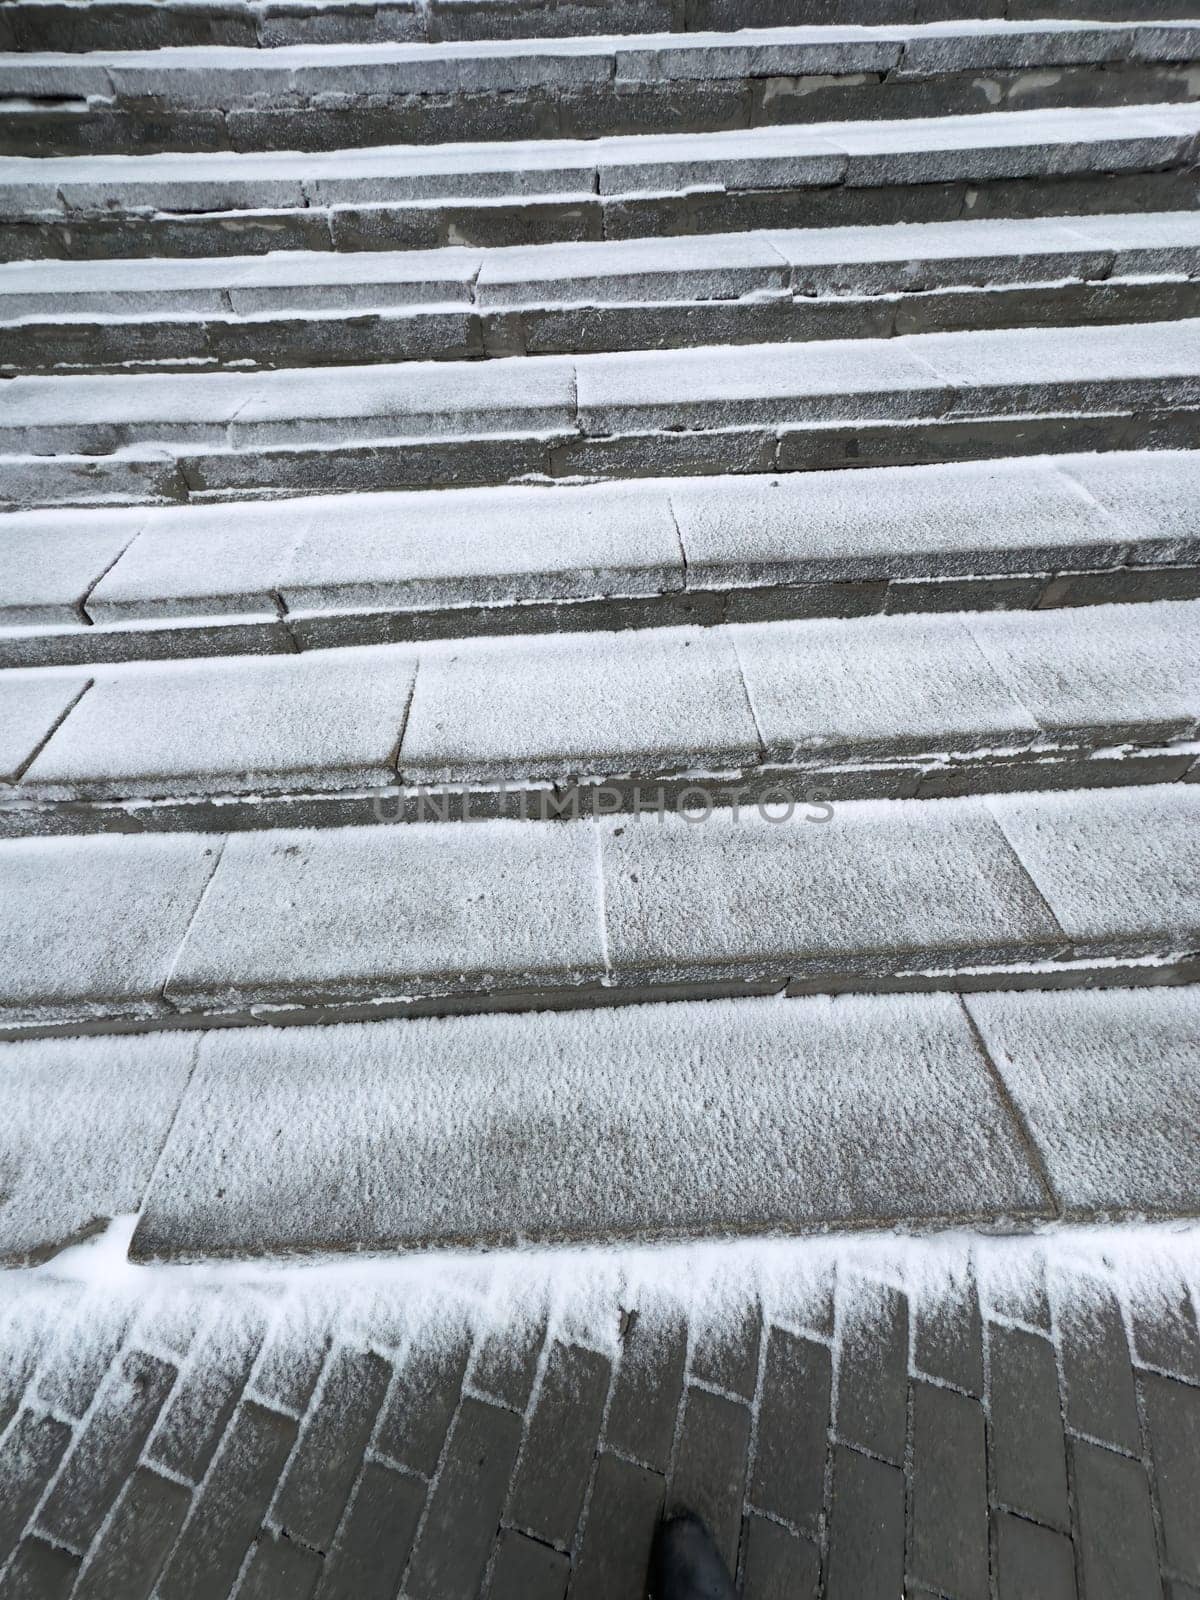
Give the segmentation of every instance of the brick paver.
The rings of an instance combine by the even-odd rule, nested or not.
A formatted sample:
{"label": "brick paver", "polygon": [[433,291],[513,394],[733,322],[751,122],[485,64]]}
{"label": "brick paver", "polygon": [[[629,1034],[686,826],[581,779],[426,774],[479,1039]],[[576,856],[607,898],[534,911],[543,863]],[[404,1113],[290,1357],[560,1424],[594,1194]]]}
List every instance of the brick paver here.
{"label": "brick paver", "polygon": [[689,1321],[678,1303],[556,1317],[552,1310],[491,1311],[481,1324],[407,1329],[402,1293],[380,1292],[343,1307],[327,1300],[277,1318],[269,1330],[256,1292],[215,1303],[210,1291],[132,1319],[113,1305],[84,1323],[66,1285],[52,1339],[16,1318],[0,1335],[3,1368],[24,1381],[0,1437],[0,1597],[37,1600],[527,1600],[640,1600],[653,1530],[665,1507],[694,1506],[707,1518],[747,1600],[895,1600],[901,1595],[969,1600],[1193,1600],[1200,1591],[1200,1381],[1194,1371],[1195,1290],[1184,1278],[1130,1290],[1114,1267],[1054,1268],[1047,1290],[1033,1243],[1022,1247],[1021,1278],[989,1281],[986,1270],[909,1284],[848,1257],[815,1304],[781,1297]]}

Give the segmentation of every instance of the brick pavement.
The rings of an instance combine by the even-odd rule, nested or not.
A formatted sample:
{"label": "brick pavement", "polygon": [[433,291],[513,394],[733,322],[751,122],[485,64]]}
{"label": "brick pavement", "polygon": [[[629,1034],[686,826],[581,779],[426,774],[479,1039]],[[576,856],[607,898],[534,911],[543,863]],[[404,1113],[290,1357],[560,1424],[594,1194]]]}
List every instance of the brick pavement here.
{"label": "brick pavement", "polygon": [[[7,1386],[0,1414],[0,1595],[89,1600],[396,1600],[637,1600],[652,1530],[664,1507],[698,1507],[753,1600],[894,1600],[899,1593],[979,1600],[1187,1600],[1200,1591],[1200,1337],[1196,1321],[1200,1244],[1185,1231],[1167,1265],[1139,1278],[1120,1264],[1139,1229],[1088,1232],[1080,1261],[1029,1240],[946,1248],[881,1243],[780,1246],[785,1261],[819,1263],[791,1288],[718,1288],[686,1305],[646,1302],[600,1273],[591,1302],[547,1310],[527,1298],[507,1314],[408,1319],[405,1290],[367,1271],[333,1294],[308,1295],[302,1268],[281,1302],[276,1279],[214,1289],[186,1270],[165,1276],[170,1291],[136,1302],[21,1272],[1,1344]],[[1126,1251],[1111,1269],[1110,1240]]]}

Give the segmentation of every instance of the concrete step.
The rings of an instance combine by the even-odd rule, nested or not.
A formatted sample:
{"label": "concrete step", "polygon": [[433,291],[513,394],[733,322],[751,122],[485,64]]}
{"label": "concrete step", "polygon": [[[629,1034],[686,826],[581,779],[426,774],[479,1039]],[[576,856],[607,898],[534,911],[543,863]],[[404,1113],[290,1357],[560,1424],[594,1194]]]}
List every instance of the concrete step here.
{"label": "concrete step", "polygon": [[23,839],[0,843],[8,952],[0,1003],[1,1036],[298,1021],[353,1020],[399,1014],[567,1008],[641,1000],[749,994],[1193,983],[1200,973],[1200,784],[1176,784],[1066,792],[713,811],[700,826],[680,812],[556,822],[486,821],[258,832]]}
{"label": "concrete step", "polygon": [[753,33],[661,34],[475,44],[295,45],[264,52],[252,47],[117,51],[74,56],[60,51],[0,56],[0,155],[36,155],[175,150],[325,150],[381,144],[702,131],[854,118],[927,117],[1055,106],[1152,104],[1194,99],[1200,91],[1200,22],[1108,24],[995,20],[882,27],[776,28]]}
{"label": "concrete step", "polygon": [[1184,447],[1200,443],[1200,320],[1109,327],[931,334],[893,338],[539,358],[185,375],[19,377],[0,386],[0,506],[272,496],[318,490],[360,490],[561,478],[807,470],[1133,446]]}
{"label": "concrete step", "polygon": [[347,250],[479,246],[738,231],[745,229],[950,220],[966,216],[1018,216],[1193,209],[1197,203],[1196,155],[1200,108],[1195,103],[1097,109],[1057,109],[868,123],[855,121],[705,133],[389,147],[335,152],[0,158],[0,244],[7,259],[253,254],[283,249]]}
{"label": "concrete step", "polygon": [[1195,597],[1200,593],[1200,539],[1193,511],[1200,497],[1200,452],[1154,451],[779,476],[644,480],[593,485],[369,494],[174,507],[17,512],[0,517],[0,666],[20,666],[312,650],[353,644],[874,614],[1053,607]]}
{"label": "concrete step", "polygon": [[[1200,1212],[1200,1158],[1195,1137],[1200,988],[1186,987],[985,994],[725,1000],[521,1016],[476,1017],[7,1043],[0,1050],[7,1099],[0,1144],[15,1179],[0,1210],[0,1261],[13,1266],[44,1260],[97,1229],[99,1219],[139,1214],[131,1252],[136,1260],[246,1259],[340,1251],[642,1239],[972,1222],[1010,1233],[1017,1221],[1185,1217]],[[923,1328],[935,1327],[947,1241],[932,1242],[910,1291]],[[993,1272],[980,1272],[983,1297],[1013,1310],[1012,1241],[997,1240]],[[1184,1309],[1173,1323],[1185,1336],[1156,1348],[1155,1364],[1195,1373],[1195,1334]],[[377,1323],[381,1348],[393,1347],[408,1304],[384,1302]],[[213,1284],[196,1284],[197,1323],[211,1310]],[[817,1267],[813,1320],[833,1301]],[[379,1276],[360,1284],[378,1305]],[[1189,1305],[1182,1279],[1174,1304]],[[200,1351],[226,1350],[219,1336]]]}
{"label": "concrete step", "polygon": [[1200,313],[1200,210],[1170,213],[905,224],[472,250],[359,253],[281,252],[262,257],[166,258],[130,266],[126,261],[16,262],[0,268],[0,373],[201,370],[612,351],[624,349],[889,336],[936,331],[1171,320]]}
{"label": "concrete step", "polygon": [[510,816],[541,820],[683,806],[699,811],[766,800],[789,804],[1200,780],[1200,601],[1094,609],[790,622],[436,644],[355,648],[311,653],[118,666],[92,672],[40,670],[0,674],[10,757],[0,778],[0,834],[233,830]]}
{"label": "concrete step", "polygon": [[[1188,1215],[1200,1209],[1192,1118],[1200,1021],[1200,989],[1187,988],[1030,993],[728,1000],[533,1016],[501,1016],[209,1033],[199,1044],[195,1067],[145,1194],[130,1254],[144,1260],[684,1237],[959,1222],[993,1225],[1066,1216],[1083,1221],[1125,1214]],[[126,1060],[109,1116],[116,1123],[144,1081],[153,1108],[165,1093],[154,1055],[166,1040],[79,1041],[79,1061],[112,1079],[118,1049]],[[5,1081],[51,1084],[63,1044],[44,1040],[5,1048]]]}
{"label": "concrete step", "polygon": [[1106,22],[1190,20],[1195,0],[1041,0],[859,0],[852,8],[843,0],[591,0],[335,0],[138,0],[7,0],[0,14],[0,49],[24,51],[123,50],[202,45],[272,47],[300,44],[357,44],[366,42],[441,43],[448,41],[544,39],[577,36],[833,25],[857,28],[983,18],[1018,22],[1050,18],[1074,21],[1082,16]]}

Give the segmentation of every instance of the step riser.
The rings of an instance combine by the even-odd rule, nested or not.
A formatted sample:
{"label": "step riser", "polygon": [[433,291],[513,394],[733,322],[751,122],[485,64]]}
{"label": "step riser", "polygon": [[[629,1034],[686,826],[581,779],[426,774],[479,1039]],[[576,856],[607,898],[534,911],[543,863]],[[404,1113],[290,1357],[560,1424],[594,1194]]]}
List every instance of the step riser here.
{"label": "step riser", "polygon": [[1172,406],[1149,382],[1131,397],[1125,384],[1106,401],[1094,396],[1091,410],[1044,411],[946,421],[837,422],[583,438],[575,434],[358,443],[352,436],[337,445],[256,452],[142,450],[135,445],[120,455],[0,455],[0,509],[97,504],[167,504],[384,490],[501,485],[529,481],[775,473],[973,461],[994,457],[1122,450],[1200,448],[1200,406]]}
{"label": "step riser", "polygon": [[90,1037],[162,1030],[298,1026],[509,1013],[591,1009],[603,1007],[777,996],[792,998],[845,995],[975,993],[1175,987],[1200,983],[1200,955],[1194,930],[1190,949],[1180,949],[1178,939],[1143,940],[1123,952],[1079,950],[1058,960],[1039,954],[1032,956],[1023,948],[963,951],[961,965],[911,967],[911,961],[928,959],[920,953],[894,959],[876,953],[857,961],[821,963],[754,963],[751,971],[729,968],[704,981],[629,980],[609,985],[578,984],[566,989],[542,987],[438,992],[414,1000],[373,993],[315,998],[311,1004],[277,998],[216,1010],[181,1009],[158,1017],[96,1013],[91,1008],[53,1022],[9,1023],[0,1010],[0,1042],[59,1037]]}
{"label": "step riser", "polygon": [[716,345],[896,337],[919,333],[1166,321],[1200,316],[1200,260],[1194,261],[1195,276],[1184,281],[1035,284],[829,300],[719,301],[589,307],[551,307],[484,313],[437,310],[394,313],[356,310],[342,319],[280,316],[257,321],[22,322],[0,326],[1,373],[181,371],[388,363],[411,360],[460,360]]}
{"label": "step riser", "polygon": [[[410,0],[338,5],[232,1],[218,6],[172,5],[163,0],[79,5],[22,0],[0,18],[0,49],[11,51],[69,51],[146,49],[203,44],[246,47],[313,43],[420,42],[578,36],[629,33],[729,31],[742,28],[842,25],[880,26],[978,18],[1079,21],[1080,0],[908,0],[864,0],[850,9],[843,0],[632,0],[515,6],[498,4],[417,6]],[[1195,13],[1194,0],[1088,0],[1081,10],[1091,19],[1110,22],[1191,20]]]}
{"label": "step riser", "polygon": [[1190,160],[1183,166],[1149,171],[853,187],[844,185],[611,198],[587,195],[490,202],[452,201],[171,214],[165,211],[146,216],[78,211],[67,222],[27,214],[0,221],[0,251],[6,261],[114,259],[262,254],[280,250],[416,250],[700,235],[767,229],[850,226],[988,218],[1083,216],[1193,210],[1200,206],[1200,176]]}
{"label": "step riser", "polygon": [[197,624],[82,626],[71,632],[0,631],[0,668],[98,664],[249,654],[280,654],[332,648],[473,638],[641,629],[978,610],[1042,609],[1200,599],[1200,542],[1190,562],[1090,569],[1079,564],[1042,572],[1031,570],[948,576],[931,566],[928,576],[758,586],[562,602],[383,611],[377,610],[234,617]]}
{"label": "step riser", "polygon": [[1042,757],[910,760],[873,754],[868,765],[780,767],[700,779],[649,770],[638,775],[578,780],[565,771],[551,788],[512,780],[502,789],[464,784],[433,785],[419,790],[383,786],[367,795],[302,792],[247,799],[241,793],[199,793],[150,802],[12,801],[0,790],[0,840],[91,835],[252,831],[509,820],[538,823],[687,810],[699,819],[709,810],[739,806],[796,809],[867,800],[921,800],[1200,782],[1200,748],[1194,739],[1109,753],[1130,730],[1096,728],[1090,737]]}
{"label": "step riser", "polygon": [[864,120],[980,114],[998,111],[1189,102],[1200,96],[1199,58],[1163,63],[1109,62],[1102,65],[1050,66],[1002,72],[986,67],[910,81],[875,72],[716,80],[634,83],[568,96],[549,91],[499,94],[389,95],[385,88],[361,106],[261,106],[262,94],[245,93],[246,104],[208,112],[179,107],[168,95],[101,105],[83,95],[47,101],[47,108],[6,112],[0,135],[0,156],[24,156],[155,153],[173,151],[326,151],[402,143],[431,145],[462,140],[517,140],[719,131],[851,119]]}

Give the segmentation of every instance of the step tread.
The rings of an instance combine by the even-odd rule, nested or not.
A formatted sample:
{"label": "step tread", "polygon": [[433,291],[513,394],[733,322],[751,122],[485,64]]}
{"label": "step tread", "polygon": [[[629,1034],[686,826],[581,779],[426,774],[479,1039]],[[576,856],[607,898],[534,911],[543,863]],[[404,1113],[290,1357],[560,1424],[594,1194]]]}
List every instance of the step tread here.
{"label": "step tread", "polygon": [[[146,1199],[133,1250],[141,1258],[436,1246],[820,1229],[853,1222],[1048,1215],[1052,1206],[957,1001],[947,995],[783,1001],[746,1000],[530,1017],[463,1018],[341,1028],[332,1050],[311,1028],[208,1038]],[[905,1129],[891,1160],[866,1163],[860,1152],[896,1126]],[[331,1204],[320,1205],[341,1160],[357,1177]],[[1194,1012],[1169,1002],[1161,1008],[1177,1032]],[[250,1174],[279,1202],[267,1212]]]}
{"label": "step tread", "polygon": [[[1184,770],[1196,756],[1200,717],[1200,601],[1077,610],[791,622],[439,643],[421,647],[381,646],[281,655],[114,666],[84,673],[35,670],[3,674],[6,739],[14,758],[0,773],[0,804],[248,795],[268,817],[273,793],[364,791],[362,813],[369,821],[371,787],[570,783],[641,775],[648,782],[704,773],[776,777],[866,767],[896,765],[895,784],[959,763],[987,785],[991,761],[1026,756],[1070,766],[1121,743],[1180,745]],[[155,826],[153,810],[140,810],[141,826]]]}
{"label": "step tread", "polygon": [[98,456],[138,444],[236,451],[368,439],[517,435],[597,437],[838,420],[967,416],[1048,408],[1086,409],[1127,385],[1136,395],[1140,382],[1167,384],[1188,405],[1200,394],[1200,317],[1170,322],[907,335],[893,338],[709,347],[496,360],[488,363],[425,362],[251,372],[19,376],[0,385],[0,448],[7,454],[84,452]]}
{"label": "step tread", "polygon": [[267,318],[297,311],[345,315],[383,307],[438,314],[458,305],[484,313],[510,308],[696,301],[774,295],[874,295],[946,287],[1016,283],[1038,279],[1111,278],[1145,274],[1197,274],[1200,211],[1065,218],[993,219],[567,243],[482,249],[346,253],[291,251],[268,256],[12,262],[0,268],[0,320],[6,324],[52,316],[56,324],[117,317],[135,325],[168,317]]}
{"label": "step tread", "polygon": [[1100,108],[1067,108],[862,123],[841,122],[708,133],[631,135],[600,138],[379,147],[332,152],[210,153],[0,158],[0,198],[4,211],[69,215],[118,206],[221,211],[243,203],[276,208],[395,201],[669,192],[702,179],[704,186],[746,187],[834,183],[867,184],[930,180],[952,158],[955,177],[1103,170],[1182,159],[1200,130],[1200,104]]}
{"label": "step tread", "polygon": [[[788,475],[769,478],[650,479],[580,486],[367,494],[146,509],[37,510],[0,516],[0,648],[44,635],[46,655],[74,635],[82,652],[115,647],[123,630],[142,629],[129,646],[135,656],[147,628],[221,627],[233,619],[256,619],[266,648],[333,641],[340,618],[406,613],[415,623],[439,610],[455,634],[478,629],[489,611],[514,632],[536,631],[546,605],[682,594],[741,594],[748,607],[767,586],[806,586],[818,606],[823,585],[856,585],[866,610],[888,606],[887,585],[961,577],[1147,567],[1200,561],[1193,509],[1200,492],[1200,452],[1160,451]],[[280,637],[279,605],[289,618],[290,637]],[[324,617],[330,625],[324,635],[306,629]]]}
{"label": "step tread", "polygon": [[204,45],[156,49],[0,53],[0,93],[27,96],[92,95],[106,101],[126,95],[162,97],[173,106],[262,106],[264,94],[287,92],[299,99],[316,92],[460,94],[543,86],[567,88],[618,82],[663,84],[675,80],[886,72],[911,77],[977,68],[1049,67],[1117,61],[1186,61],[1196,54],[1200,22],[1049,20],[994,19],[871,26],[837,25],[786,26],[734,32],[633,34],[442,43],[370,42],[280,45],[265,56],[259,47]]}
{"label": "step tread", "polygon": [[[133,1249],[142,1258],[345,1249],[780,1230],[1024,1215],[1192,1211],[1199,1169],[1180,1106],[1193,1104],[1200,994],[1190,989],[970,996],[966,1004],[979,1035],[951,996],[727,1001],[533,1017],[462,1018],[340,1029],[332,1090],[328,1036],[311,1029],[209,1035],[148,1192]],[[357,1184],[338,1183],[350,1150]],[[884,1159],[862,1160],[882,1139]]]}
{"label": "step tread", "polygon": [[222,1021],[333,1020],[421,1007],[432,1011],[560,1007],[668,994],[684,998],[750,990],[1021,985],[1026,982],[1169,980],[1194,969],[1200,934],[1200,784],[945,800],[853,802],[801,808],[783,822],[767,813],[715,811],[699,829],[680,816],[551,823],[510,821],[211,834],[19,840],[0,843],[12,955],[0,1007],[4,1030],[135,1028],[181,1015],[202,1026]]}

